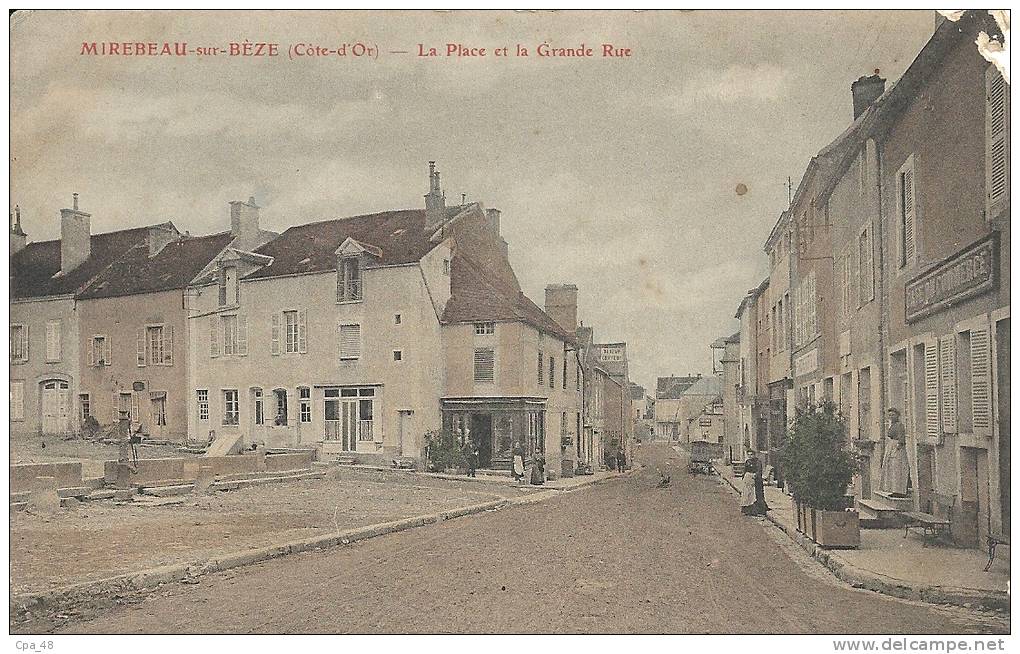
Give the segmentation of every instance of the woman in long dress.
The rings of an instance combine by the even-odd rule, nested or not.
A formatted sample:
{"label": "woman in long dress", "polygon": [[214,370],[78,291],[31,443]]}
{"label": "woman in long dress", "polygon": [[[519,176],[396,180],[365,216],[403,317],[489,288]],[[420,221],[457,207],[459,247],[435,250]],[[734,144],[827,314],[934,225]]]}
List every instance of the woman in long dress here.
{"label": "woman in long dress", "polygon": [[744,465],[743,484],[741,498],[741,511],[747,515],[763,515],[769,510],[764,495],[764,481],[762,475],[762,466],[754,451],[750,451]]}
{"label": "woman in long dress", "polygon": [[515,442],[512,451],[512,458],[511,471],[515,480],[519,482],[524,478],[525,472],[523,455],[524,453],[519,442]]}
{"label": "woman in long dress", "polygon": [[906,497],[909,473],[906,445],[906,436],[904,427],[899,418],[899,410],[890,407],[887,412],[889,423],[881,474],[880,488],[895,497]]}

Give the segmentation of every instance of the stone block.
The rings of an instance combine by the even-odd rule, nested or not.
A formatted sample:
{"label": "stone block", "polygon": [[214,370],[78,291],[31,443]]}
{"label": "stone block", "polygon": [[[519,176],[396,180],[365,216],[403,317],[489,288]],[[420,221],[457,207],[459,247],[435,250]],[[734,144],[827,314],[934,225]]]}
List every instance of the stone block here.
{"label": "stone block", "polygon": [[33,489],[29,492],[28,505],[30,509],[37,512],[50,513],[59,511],[61,504],[59,495],[57,489],[57,483],[55,477],[37,477]]}

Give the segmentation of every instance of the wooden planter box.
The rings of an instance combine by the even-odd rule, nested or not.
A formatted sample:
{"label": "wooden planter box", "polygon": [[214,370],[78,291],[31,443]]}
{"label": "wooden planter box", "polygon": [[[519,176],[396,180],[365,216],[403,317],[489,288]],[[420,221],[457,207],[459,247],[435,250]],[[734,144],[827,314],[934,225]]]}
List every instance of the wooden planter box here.
{"label": "wooden planter box", "polygon": [[860,519],[857,511],[827,511],[814,509],[801,502],[795,502],[795,508],[797,519],[797,530],[810,538],[821,546],[829,548],[857,548],[860,544]]}

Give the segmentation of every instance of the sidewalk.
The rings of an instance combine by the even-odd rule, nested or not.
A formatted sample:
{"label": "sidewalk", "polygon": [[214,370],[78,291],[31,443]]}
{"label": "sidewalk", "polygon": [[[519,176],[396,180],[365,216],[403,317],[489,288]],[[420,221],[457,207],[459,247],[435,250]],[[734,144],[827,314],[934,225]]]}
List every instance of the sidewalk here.
{"label": "sidewalk", "polygon": [[473,477],[443,473],[423,472],[407,469],[401,469],[361,464],[337,464],[333,462],[315,462],[313,466],[342,470],[373,470],[405,474],[437,479],[495,484],[513,487],[523,491],[534,491],[547,490],[568,491],[631,474],[640,467],[632,467],[624,473],[612,471],[600,471],[593,474],[549,480],[542,485],[519,484],[510,475],[491,475],[479,474]]}
{"label": "sidewalk", "polygon": [[[988,573],[982,571],[988,557],[982,550],[945,547],[923,547],[922,539],[912,534],[905,539],[903,529],[862,529],[860,548],[852,550],[831,550],[820,547],[796,529],[796,516],[792,498],[775,487],[765,486],[766,500],[771,509],[766,517],[839,578],[855,587],[864,588],[902,598],[941,604],[951,604],[974,608],[979,607],[1009,609],[1009,593],[1010,569],[1008,549],[998,553]],[[721,478],[739,494],[739,482],[729,466],[720,464],[716,468]]]}

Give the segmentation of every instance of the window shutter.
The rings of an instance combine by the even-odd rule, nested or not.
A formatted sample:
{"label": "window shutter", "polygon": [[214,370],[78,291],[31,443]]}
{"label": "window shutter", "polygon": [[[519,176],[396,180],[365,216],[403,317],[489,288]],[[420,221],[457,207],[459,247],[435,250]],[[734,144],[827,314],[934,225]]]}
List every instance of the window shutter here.
{"label": "window shutter", "polygon": [[87,357],[87,365],[91,367],[95,366],[95,350],[96,340],[94,336],[88,346]]}
{"label": "window shutter", "polygon": [[539,386],[544,385],[544,366],[543,355],[540,351],[538,354],[538,382]]}
{"label": "window shutter", "polygon": [[343,259],[338,257],[337,262],[337,303],[344,301],[344,292],[345,284]]}
{"label": "window shutter", "polygon": [[990,436],[992,432],[992,403],[991,382],[990,329],[986,326],[970,330],[970,335],[972,422],[974,433],[986,436]]}
{"label": "window shutter", "polygon": [[219,316],[211,316],[209,324],[210,330],[210,357],[217,357],[220,355],[219,334]]}
{"label": "window shutter", "polygon": [[904,240],[903,244],[904,250],[905,264],[908,264],[914,260],[916,251],[915,225],[916,211],[914,175],[913,163],[911,162],[908,168],[903,172],[901,181],[902,187],[902,207],[904,222]]}
{"label": "window shutter", "polygon": [[134,391],[136,392],[132,392],[131,399],[130,418],[132,423],[140,423],[141,419],[139,403],[139,398],[140,392]]}
{"label": "window shutter", "polygon": [[940,347],[939,368],[940,374],[941,410],[942,430],[946,433],[957,433],[957,399],[956,374],[957,366],[955,336],[952,335],[939,340]]}
{"label": "window shutter", "polygon": [[173,346],[174,340],[173,338],[174,334],[172,325],[166,327],[165,333],[166,335],[166,339],[164,346],[163,363],[166,365],[173,365]]}
{"label": "window shutter", "polygon": [[272,315],[271,338],[271,355],[280,355],[280,316],[277,312]]}
{"label": "window shutter", "polygon": [[136,332],[136,351],[137,367],[144,367],[146,364],[146,346],[145,339],[146,337],[145,328],[139,328]]}
{"label": "window shutter", "polygon": [[474,382],[494,382],[494,351],[490,348],[483,348],[474,350]]}
{"label": "window shutter", "polygon": [[30,341],[30,326],[26,324],[23,328],[23,361],[28,362],[30,357],[29,347]]}
{"label": "window shutter", "polygon": [[112,419],[115,424],[119,421],[119,393],[115,391],[112,395]]}
{"label": "window shutter", "polygon": [[103,343],[103,359],[106,366],[112,366],[112,338],[109,336],[105,336]]}
{"label": "window shutter", "polygon": [[1008,135],[1009,127],[1009,99],[1005,81],[995,66],[988,66],[985,77],[986,91],[985,148],[986,197],[986,217],[990,219],[994,218],[1000,202],[1008,195],[1009,181]]}
{"label": "window shutter", "polygon": [[222,266],[218,272],[218,302],[219,306],[225,306],[226,304],[227,289],[226,284],[226,271]]}
{"label": "window shutter", "polygon": [[939,387],[938,364],[938,342],[925,344],[924,357],[925,411],[926,436],[931,439],[937,439],[939,435],[939,404],[938,391]]}
{"label": "window shutter", "polygon": [[340,358],[345,359],[355,359],[360,358],[360,349],[361,345],[360,330],[360,325],[340,325]]}
{"label": "window shutter", "polygon": [[247,320],[245,316],[237,316],[237,343],[236,350],[238,355],[248,355],[248,350]]}
{"label": "window shutter", "polygon": [[298,351],[301,353],[307,353],[307,340],[306,336],[307,328],[307,310],[301,310],[298,315],[299,316],[298,335]]}

